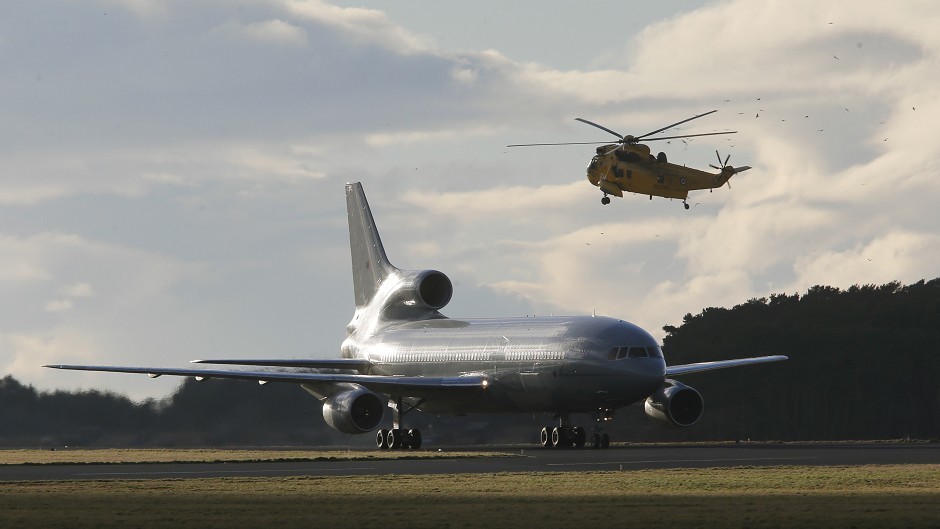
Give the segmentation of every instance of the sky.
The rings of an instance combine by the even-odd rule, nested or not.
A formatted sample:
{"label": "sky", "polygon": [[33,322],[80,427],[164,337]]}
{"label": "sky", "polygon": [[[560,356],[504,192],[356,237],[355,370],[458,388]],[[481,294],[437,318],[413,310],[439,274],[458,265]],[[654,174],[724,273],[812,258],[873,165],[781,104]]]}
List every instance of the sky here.
{"label": "sky", "polygon": [[[39,367],[49,363],[182,366],[199,357],[335,358],[354,309],[343,183],[362,181],[391,261],[401,269],[441,269],[455,284],[454,300],[441,312],[452,317],[600,314],[628,319],[662,339],[664,325],[680,325],[685,314],[782,293],[802,293],[814,285],[910,283],[939,276],[940,165],[940,4],[935,2],[697,1],[643,2],[500,2],[225,0],[38,0],[0,4],[0,372],[43,390],[102,389],[141,399],[167,396],[180,379],[56,371]],[[601,192],[584,177],[593,147],[505,148],[514,143],[610,140],[609,135],[574,120],[578,116],[635,136],[715,108],[719,112],[681,126],[682,133],[738,130],[738,134],[652,144],[674,162],[706,170],[718,151],[732,164],[754,167],[720,190],[692,192],[687,212],[678,201],[630,195],[602,207]]]}

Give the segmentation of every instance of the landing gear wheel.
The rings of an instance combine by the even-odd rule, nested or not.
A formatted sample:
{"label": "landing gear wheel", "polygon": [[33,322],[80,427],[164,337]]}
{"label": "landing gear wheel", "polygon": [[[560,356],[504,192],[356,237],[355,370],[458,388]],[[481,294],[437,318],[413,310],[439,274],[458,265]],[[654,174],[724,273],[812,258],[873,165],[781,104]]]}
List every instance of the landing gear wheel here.
{"label": "landing gear wheel", "polygon": [[604,196],[601,200],[602,205],[606,205],[610,203],[610,199],[608,196]]}
{"label": "landing gear wheel", "polygon": [[398,449],[402,448],[403,438],[401,429],[394,428],[390,430],[389,429],[386,438],[386,443],[389,449]]}
{"label": "landing gear wheel", "polygon": [[552,447],[552,438],[551,431],[549,427],[543,427],[540,433],[540,442],[543,447],[548,448]]}
{"label": "landing gear wheel", "polygon": [[608,434],[606,433],[602,433],[604,434],[601,434],[600,446],[602,449],[606,449],[609,447],[610,443],[610,439]]}
{"label": "landing gear wheel", "polygon": [[689,204],[688,204],[684,202],[683,205],[686,210],[690,209],[690,208]]}
{"label": "landing gear wheel", "polygon": [[417,450],[421,447],[422,441],[420,430],[416,429],[410,429],[407,433],[408,442],[409,448]]}
{"label": "landing gear wheel", "polygon": [[553,447],[557,448],[561,448],[570,446],[566,428],[560,427],[556,427],[552,429],[551,438],[551,443]]}
{"label": "landing gear wheel", "polygon": [[387,443],[388,430],[381,429],[376,432],[376,444],[377,448],[382,449],[388,449],[389,447]]}
{"label": "landing gear wheel", "polygon": [[572,441],[575,447],[580,448],[584,447],[586,443],[586,431],[581,426],[577,426],[572,429]]}

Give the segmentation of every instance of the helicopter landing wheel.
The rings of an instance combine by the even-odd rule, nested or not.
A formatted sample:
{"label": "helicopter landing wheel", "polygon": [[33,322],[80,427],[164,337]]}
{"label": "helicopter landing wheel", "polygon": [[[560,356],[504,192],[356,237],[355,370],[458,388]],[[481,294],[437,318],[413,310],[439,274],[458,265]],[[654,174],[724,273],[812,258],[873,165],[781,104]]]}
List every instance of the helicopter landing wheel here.
{"label": "helicopter landing wheel", "polygon": [[610,199],[608,196],[604,196],[601,200],[602,205],[606,205],[610,203]]}
{"label": "helicopter landing wheel", "polygon": [[683,205],[686,210],[690,209],[690,206],[686,203],[684,201]]}

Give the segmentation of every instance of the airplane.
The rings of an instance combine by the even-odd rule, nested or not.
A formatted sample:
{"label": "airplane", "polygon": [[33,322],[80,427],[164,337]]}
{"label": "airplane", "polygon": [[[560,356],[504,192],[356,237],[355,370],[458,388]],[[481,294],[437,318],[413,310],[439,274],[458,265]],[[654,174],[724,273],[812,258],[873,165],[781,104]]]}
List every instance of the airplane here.
{"label": "airplane", "polygon": [[719,166],[708,164],[719,173],[712,173],[669,163],[665,152],[659,152],[657,156],[652,155],[649,147],[641,142],[688,138],[692,137],[733,134],[737,131],[730,131],[658,137],[648,137],[678,125],[717,112],[712,110],[639,136],[623,135],[596,123],[580,118],[576,120],[595,127],[617,136],[619,140],[615,143],[605,142],[582,142],[515,144],[506,147],[606,144],[596,148],[596,152],[587,169],[587,177],[591,184],[600,188],[603,193],[601,204],[610,204],[609,194],[623,198],[623,192],[668,198],[681,199],[686,210],[690,207],[687,201],[689,191],[719,188],[727,183],[730,189],[730,178],[736,174],[749,170],[749,166],[734,167],[728,165],[730,154],[723,161],[716,150]]}
{"label": "airplane", "polygon": [[[645,412],[656,421],[684,428],[697,422],[703,411],[703,400],[698,391],[670,377],[716,369],[787,360],[781,355],[667,366],[658,342],[643,328],[621,319],[594,315],[473,319],[450,319],[440,312],[452,298],[453,284],[446,274],[433,269],[401,270],[389,262],[361,183],[346,184],[346,193],[355,308],[337,359],[203,359],[193,363],[238,366],[242,369],[173,368],[78,365],[48,365],[44,368],[146,374],[153,378],[165,375],[211,379],[236,379],[297,384],[322,402],[322,417],[331,428],[350,434],[376,433],[376,446],[381,449],[418,449],[423,444],[420,429],[406,429],[403,421],[413,409],[437,414],[504,413],[551,414],[557,423],[540,429],[540,443],[546,447],[609,447],[610,439],[602,425],[619,408],[644,400]],[[584,427],[571,425],[571,414],[591,413],[595,422],[589,440]],[[380,428],[387,408],[392,412],[392,429]]]}

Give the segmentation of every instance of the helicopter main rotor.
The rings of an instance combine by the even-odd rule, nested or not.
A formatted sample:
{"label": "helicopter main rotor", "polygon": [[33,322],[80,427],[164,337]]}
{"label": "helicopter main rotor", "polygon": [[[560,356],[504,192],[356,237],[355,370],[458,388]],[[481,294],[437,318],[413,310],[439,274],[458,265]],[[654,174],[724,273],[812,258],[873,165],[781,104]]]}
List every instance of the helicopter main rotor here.
{"label": "helicopter main rotor", "polygon": [[[705,136],[729,134],[737,133],[733,131],[691,134],[650,138],[648,137],[671,128],[718,111],[713,110],[677,122],[639,136],[627,135],[623,135],[606,127],[582,118],[575,118],[576,120],[595,127],[618,137],[617,143],[623,145],[629,145],[643,142],[676,139]],[[597,141],[595,142],[573,142],[551,143],[514,144],[506,146],[509,147],[550,146],[563,145],[586,145],[607,144],[611,141]]]}

